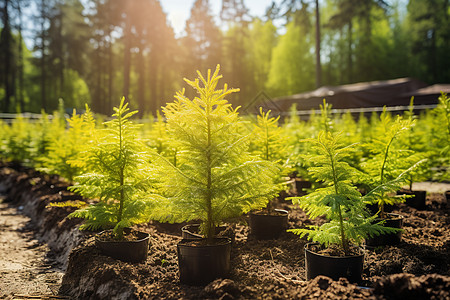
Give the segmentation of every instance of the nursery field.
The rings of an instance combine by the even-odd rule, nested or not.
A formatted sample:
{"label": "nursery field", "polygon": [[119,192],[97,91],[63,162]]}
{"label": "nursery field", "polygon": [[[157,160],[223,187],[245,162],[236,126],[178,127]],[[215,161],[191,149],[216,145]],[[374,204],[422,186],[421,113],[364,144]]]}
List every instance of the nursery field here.
{"label": "nursery field", "polygon": [[257,116],[243,115],[225,99],[239,89],[217,88],[220,78],[218,65],[216,71],[185,82],[199,94],[191,100],[181,91],[149,122],[138,119],[123,98],[110,117],[97,116],[87,107],[85,113],[66,116],[61,111],[32,121],[20,115],[10,123],[0,122],[0,161],[1,225],[7,233],[1,240],[5,255],[0,261],[3,265],[0,297],[99,299],[450,299],[449,251],[450,247],[449,187],[450,177],[450,99],[443,93],[436,108],[416,113],[412,99],[408,110],[394,114],[385,110],[370,115],[332,114],[331,106],[324,101],[319,113],[312,113],[307,120],[299,119],[295,107],[284,120],[261,108]]}
{"label": "nursery field", "polygon": [[[24,263],[32,274],[31,265],[35,265],[34,276],[23,277],[23,272],[13,272],[5,283],[5,269],[2,274],[0,297],[23,299],[16,295],[58,295],[61,299],[65,296],[77,299],[95,298],[110,299],[118,298],[139,299],[346,299],[448,299],[450,292],[449,252],[450,248],[450,208],[442,192],[450,188],[450,184],[423,184],[430,190],[424,210],[418,210],[401,203],[394,211],[408,216],[405,221],[402,241],[399,245],[365,250],[366,258],[364,265],[363,281],[360,286],[351,284],[345,279],[335,281],[322,277],[309,281],[305,279],[304,245],[307,241],[289,233],[283,233],[278,240],[259,241],[249,234],[248,225],[235,224],[236,239],[231,252],[232,273],[225,279],[219,279],[205,286],[196,287],[180,284],[177,265],[176,245],[181,239],[181,224],[168,224],[154,223],[139,225],[139,229],[151,234],[151,239],[148,258],[142,263],[127,263],[104,256],[95,248],[92,232],[80,235],[75,226],[81,220],[69,220],[64,218],[73,208],[46,207],[49,203],[63,201],[76,196],[65,190],[67,183],[60,181],[58,177],[49,177],[31,169],[6,164],[0,167],[0,180],[5,201],[2,205],[2,213],[21,207],[21,211],[32,218],[28,223],[18,222],[16,229],[27,234],[30,241],[32,235],[40,242],[40,246],[25,244],[27,249],[37,247],[42,254],[41,259],[17,252],[23,257],[31,260]],[[283,199],[278,199],[276,207],[290,210],[289,228],[297,228],[311,223],[304,212]],[[13,286],[14,281],[27,284],[25,286]],[[21,248],[14,244],[15,251]],[[6,247],[2,239],[2,249]]]}

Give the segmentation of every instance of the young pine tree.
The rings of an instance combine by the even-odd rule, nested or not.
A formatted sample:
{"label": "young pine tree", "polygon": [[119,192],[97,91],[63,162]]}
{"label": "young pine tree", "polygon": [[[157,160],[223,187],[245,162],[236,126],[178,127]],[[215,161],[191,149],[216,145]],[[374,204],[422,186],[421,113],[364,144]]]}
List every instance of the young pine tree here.
{"label": "young pine tree", "polygon": [[161,198],[152,192],[147,172],[149,159],[146,153],[147,149],[140,139],[138,139],[139,127],[129,119],[138,111],[129,112],[128,104],[124,104],[124,97],[119,106],[114,108],[113,119],[104,123],[105,128],[99,129],[94,135],[96,139],[87,148],[77,160],[71,162],[89,171],[75,178],[78,183],[71,189],[88,198],[98,198],[98,203],[80,209],[70,214],[69,217],[77,217],[87,219],[80,229],[94,229],[114,227],[114,237],[119,240],[123,238],[123,229],[132,225],[148,221],[152,213],[153,204]]}
{"label": "young pine tree", "polygon": [[289,157],[290,159],[290,163],[295,172],[295,176],[301,178],[305,180],[308,179],[307,168],[308,164],[302,157],[303,154],[308,151],[309,146],[304,143],[300,143],[297,141],[305,139],[314,135],[315,134],[314,129],[310,124],[305,121],[302,121],[297,114],[297,109],[296,105],[292,105],[290,109],[288,118],[286,118],[282,128],[283,128],[283,137],[288,148],[290,153]]}
{"label": "young pine tree", "polygon": [[[252,148],[254,154],[260,157],[261,159],[272,162],[278,165],[281,171],[277,179],[276,177],[274,183],[279,185],[279,191],[282,191],[284,185],[283,178],[284,177],[289,175],[289,170],[288,147],[283,135],[283,130],[278,124],[279,117],[270,117],[270,109],[266,114],[260,107],[260,113],[257,117],[257,121],[253,129],[250,147]],[[273,212],[272,202],[270,198],[267,207],[269,213]]]}
{"label": "young pine tree", "polygon": [[367,202],[373,204],[377,204],[379,208],[380,218],[385,219],[386,215],[384,211],[384,206],[388,204],[392,205],[398,203],[403,202],[405,198],[401,197],[392,196],[392,194],[407,182],[408,174],[418,167],[423,161],[417,161],[412,167],[409,158],[413,152],[398,147],[395,143],[397,138],[401,136],[409,130],[413,123],[413,119],[403,119],[400,115],[393,120],[391,115],[384,109],[380,116],[379,121],[374,128],[374,133],[370,142],[363,145],[372,155],[361,164],[363,171],[364,169],[367,176],[361,177],[365,182],[370,192],[364,197]]}
{"label": "young pine tree", "polygon": [[33,166],[33,132],[38,132],[35,124],[31,123],[29,119],[20,114],[17,118],[13,120],[10,126],[6,126],[4,135],[5,139],[3,142],[4,150],[4,154],[7,161],[11,161],[21,163],[28,166]]}
{"label": "young pine tree", "polygon": [[441,93],[437,107],[431,111],[431,118],[427,127],[431,127],[429,138],[431,141],[431,150],[433,153],[433,164],[438,171],[434,176],[438,181],[450,180],[450,99],[446,93]]}
{"label": "young pine tree", "polygon": [[89,108],[86,105],[86,112],[81,115],[77,115],[75,109],[71,118],[67,120],[69,127],[62,136],[52,137],[47,150],[47,155],[41,158],[41,162],[43,166],[40,170],[50,174],[57,174],[69,181],[72,182],[75,176],[80,175],[83,170],[81,165],[77,165],[76,161],[82,154],[86,146],[88,146],[95,132],[95,121]]}
{"label": "young pine tree", "polygon": [[167,123],[168,132],[172,139],[177,141],[177,167],[162,156],[155,156],[155,163],[158,167],[157,181],[162,192],[170,201],[170,216],[168,221],[181,221],[198,220],[202,222],[201,229],[209,244],[213,242],[215,227],[228,218],[236,217],[251,210],[265,207],[268,199],[276,195],[277,190],[273,183],[273,178],[278,175],[279,169],[274,163],[260,159],[249,153],[249,137],[245,126],[237,112],[225,98],[238,89],[228,89],[226,83],[222,89],[216,89],[221,76],[218,65],[214,73],[209,70],[206,78],[198,71],[198,79],[193,81],[185,79],[188,84],[196,90],[199,96],[191,100],[184,95],[184,90],[176,94],[174,102],[168,104],[163,110]]}
{"label": "young pine tree", "polygon": [[354,150],[352,145],[344,147],[340,142],[339,137],[332,134],[333,133],[321,131],[316,139],[305,140],[312,143],[316,154],[306,156],[314,166],[308,169],[312,177],[325,183],[326,187],[317,189],[313,192],[305,196],[292,198],[293,202],[306,211],[310,218],[314,218],[324,215],[330,221],[320,226],[311,226],[307,229],[296,229],[288,230],[302,237],[307,235],[309,240],[328,246],[332,244],[337,245],[343,250],[346,256],[351,254],[351,245],[361,243],[365,238],[394,230],[383,226],[379,223],[373,223],[375,217],[369,217],[365,208],[365,204],[360,193],[352,183],[361,173],[343,160]]}
{"label": "young pine tree", "polygon": [[424,132],[420,132],[421,128],[418,128],[418,117],[414,113],[414,97],[412,97],[410,101],[409,110],[404,112],[403,117],[411,121],[411,128],[405,133],[404,138],[400,140],[400,146],[401,148],[411,152],[411,155],[405,159],[407,164],[411,165],[421,160],[424,160],[421,164],[407,175],[407,179],[409,184],[409,190],[412,191],[414,182],[425,180],[431,177],[431,173],[430,166],[427,162],[432,153],[427,147],[426,138],[427,138]]}
{"label": "young pine tree", "polygon": [[167,125],[163,117],[160,112],[161,111],[157,111],[156,121],[152,123],[152,127],[149,133],[149,138],[150,136],[149,142],[150,146],[159,154],[170,160],[176,167],[177,163],[177,141],[171,139],[167,131]]}

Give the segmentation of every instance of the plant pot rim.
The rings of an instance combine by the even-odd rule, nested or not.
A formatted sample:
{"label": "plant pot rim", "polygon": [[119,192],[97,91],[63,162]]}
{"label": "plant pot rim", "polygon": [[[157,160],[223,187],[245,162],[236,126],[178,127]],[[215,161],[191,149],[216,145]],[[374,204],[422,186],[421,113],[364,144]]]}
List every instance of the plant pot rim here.
{"label": "plant pot rim", "polygon": [[418,190],[414,189],[410,190],[409,188],[403,188],[399,190],[398,191],[398,192],[402,192],[413,193],[417,192],[420,193],[424,192],[427,193],[427,190]]}
{"label": "plant pot rim", "polygon": [[395,220],[404,219],[405,217],[403,215],[395,213],[385,213],[388,215],[394,217],[392,218],[384,218],[384,219],[379,217],[375,219],[378,220],[382,221],[389,220]]}
{"label": "plant pot rim", "polygon": [[347,258],[364,257],[364,253],[363,249],[365,249],[361,246],[353,245],[357,248],[358,248],[361,254],[352,255],[346,256],[333,256],[320,254],[309,249],[307,248],[314,245],[318,245],[325,248],[325,247],[316,242],[309,242],[305,244],[304,248],[305,252],[308,252],[314,255],[315,255],[332,259],[343,259]]}
{"label": "plant pot rim", "polygon": [[197,223],[193,224],[187,224],[182,227],[181,230],[182,233],[186,233],[193,236],[197,237],[199,239],[205,238],[201,234],[194,232],[190,231],[194,228],[199,228],[201,224]]}
{"label": "plant pot rim", "polygon": [[[249,212],[249,214],[254,215],[264,216],[273,217],[278,217],[281,215],[276,215],[267,213],[263,210],[259,210],[257,211],[253,211]],[[290,213],[286,210],[282,209],[274,209],[274,211],[275,211],[282,214],[281,216],[287,215]]]}
{"label": "plant pot rim", "polygon": [[227,237],[214,237],[213,240],[216,241],[220,241],[220,242],[212,244],[207,244],[207,243],[200,245],[196,245],[192,243],[195,243],[204,241],[208,240],[207,239],[203,237],[195,240],[191,239],[183,239],[179,242],[178,242],[177,246],[180,246],[192,248],[211,247],[215,247],[227,245],[232,243],[231,239]]}
{"label": "plant pot rim", "polygon": [[[134,231],[138,233],[138,235],[142,236],[142,237],[135,240],[100,240],[98,236],[103,233],[108,232],[110,232],[114,229],[107,229],[109,230],[104,230],[95,235],[95,240],[96,242],[105,243],[140,243],[144,241],[145,240],[149,239],[150,235],[149,233],[133,229]],[[132,229],[128,228],[124,228],[124,232],[128,233],[131,232]]]}

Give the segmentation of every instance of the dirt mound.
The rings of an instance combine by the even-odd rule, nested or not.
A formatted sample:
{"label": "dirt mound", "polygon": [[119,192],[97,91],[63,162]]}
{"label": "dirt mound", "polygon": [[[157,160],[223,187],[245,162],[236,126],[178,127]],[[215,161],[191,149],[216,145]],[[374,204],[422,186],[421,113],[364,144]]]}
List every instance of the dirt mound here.
{"label": "dirt mound", "polygon": [[24,214],[30,218],[31,225],[36,234],[36,238],[41,242],[46,243],[51,251],[50,255],[54,256],[61,265],[62,270],[67,267],[68,259],[71,249],[78,244],[85,235],[92,235],[89,233],[82,233],[77,228],[81,220],[64,218],[75,209],[71,207],[49,207],[50,203],[65,201],[80,197],[68,191],[67,192],[68,183],[60,180],[58,176],[53,176],[45,175],[33,169],[24,167],[19,165],[8,165],[0,168],[0,181],[3,187],[3,192],[6,196],[4,202],[16,207]]}
{"label": "dirt mound", "polygon": [[387,300],[394,299],[422,300],[427,299],[449,299],[450,285],[450,277],[435,274],[425,275],[417,277],[411,274],[406,274],[396,274],[381,279],[375,283],[374,294],[380,297],[378,298]]}

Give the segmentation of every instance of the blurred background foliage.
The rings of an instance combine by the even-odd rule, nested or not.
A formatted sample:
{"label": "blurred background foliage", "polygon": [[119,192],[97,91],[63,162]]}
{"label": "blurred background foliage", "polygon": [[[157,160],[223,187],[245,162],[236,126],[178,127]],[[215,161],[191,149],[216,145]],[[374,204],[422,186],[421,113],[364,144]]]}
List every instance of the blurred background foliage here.
{"label": "blurred background foliage", "polygon": [[362,81],[381,80],[403,77],[415,77],[429,84],[450,82],[450,0],[280,0],[267,7],[265,16],[251,16],[244,0],[221,0],[220,15],[213,15],[209,0],[194,0],[182,35],[175,33],[160,2],[156,0],[2,0],[0,6],[1,27],[0,48],[0,112],[50,112],[58,108],[59,99],[63,99],[67,110],[84,108],[84,103],[89,103],[94,112],[110,115],[113,105],[123,95],[142,115],[154,113],[171,100],[175,91],[183,87],[182,77],[193,78],[197,69],[203,73],[221,63],[223,75],[231,87],[239,87],[241,91],[228,99],[235,105],[247,105],[262,91],[273,97],[304,92],[325,85],[337,85]]}

